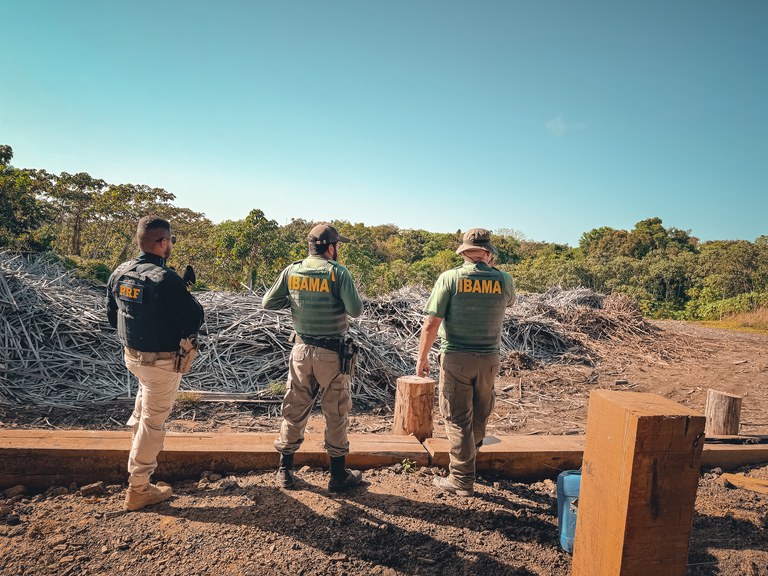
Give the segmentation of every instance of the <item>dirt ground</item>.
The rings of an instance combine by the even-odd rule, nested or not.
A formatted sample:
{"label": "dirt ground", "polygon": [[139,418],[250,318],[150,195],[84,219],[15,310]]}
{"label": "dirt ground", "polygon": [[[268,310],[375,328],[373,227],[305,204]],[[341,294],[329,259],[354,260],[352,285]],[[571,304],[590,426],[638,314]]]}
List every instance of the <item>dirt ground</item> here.
{"label": "dirt ground", "polygon": [[[110,486],[97,495],[83,496],[78,486],[0,498],[0,574],[251,574],[473,574],[568,575],[571,557],[558,546],[555,484],[548,480],[529,485],[496,478],[481,478],[473,500],[438,493],[431,483],[435,468],[406,471],[399,466],[366,472],[366,485],[346,495],[327,494],[327,470],[302,468],[300,490],[283,491],[273,487],[271,471],[175,483],[175,498],[143,512],[122,513],[123,486]],[[497,401],[488,434],[583,434],[589,389],[602,388],[654,392],[702,411],[708,387],[743,395],[742,434],[768,435],[768,336],[724,331],[678,322],[660,322],[653,338],[601,343],[594,364],[541,366],[522,358],[510,358],[497,385]],[[701,474],[689,556],[689,575],[768,575],[768,501],[765,494],[726,487],[717,469]],[[280,421],[260,405],[178,402],[168,428],[175,431],[275,431]],[[0,427],[122,429],[131,406],[116,405],[86,412],[0,407]],[[391,426],[392,406],[382,406],[372,411],[354,414],[351,427],[354,432],[387,433]],[[768,464],[737,471],[768,480]],[[435,436],[442,436],[442,420],[435,414]],[[320,432],[323,423],[316,415],[309,428]]]}

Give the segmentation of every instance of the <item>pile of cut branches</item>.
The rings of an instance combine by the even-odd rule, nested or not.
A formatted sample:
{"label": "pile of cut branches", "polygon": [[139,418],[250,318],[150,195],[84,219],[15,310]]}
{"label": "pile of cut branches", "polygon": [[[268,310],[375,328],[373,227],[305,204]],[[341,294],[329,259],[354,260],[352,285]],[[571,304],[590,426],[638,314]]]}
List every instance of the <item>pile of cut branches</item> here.
{"label": "pile of cut branches", "polygon": [[[105,312],[105,288],[78,279],[45,256],[26,256],[0,251],[0,403],[77,407],[132,397],[137,385],[124,367],[121,348],[114,330],[108,325]],[[197,295],[207,314],[200,338],[201,350],[192,372],[181,381],[184,389],[252,394],[266,400],[279,401],[274,392],[286,378],[292,324],[289,310],[264,311],[257,293],[205,292]],[[582,288],[571,290],[552,289],[545,293],[522,295],[507,313],[501,339],[501,355],[514,354],[516,365],[536,366],[545,363],[577,363],[593,365],[599,354],[596,344],[602,339],[652,335],[653,329],[629,299],[604,296]],[[400,375],[413,373],[418,352],[418,341],[428,292],[422,288],[410,287],[365,303],[364,315],[350,322],[350,334],[362,347],[352,388],[353,396],[359,404],[378,404],[390,399],[395,380]]]}

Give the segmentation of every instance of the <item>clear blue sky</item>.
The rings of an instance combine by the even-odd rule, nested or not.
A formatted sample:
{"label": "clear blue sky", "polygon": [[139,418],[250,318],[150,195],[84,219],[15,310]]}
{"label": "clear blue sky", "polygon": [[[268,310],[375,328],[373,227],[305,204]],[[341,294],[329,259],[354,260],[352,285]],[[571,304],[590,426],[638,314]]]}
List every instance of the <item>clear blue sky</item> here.
{"label": "clear blue sky", "polygon": [[177,204],[203,212],[214,221],[243,218],[254,207],[283,224],[292,218],[333,219],[448,232],[477,226],[519,230],[531,239],[576,244],[581,233],[595,227],[631,228],[636,221],[656,216],[703,239],[752,239],[768,232],[768,3],[763,0],[605,2],[543,1],[205,1],[3,0],[0,40],[0,142],[14,147],[14,166],[71,172],[84,171],[113,183],[129,182],[165,188],[177,196]]}

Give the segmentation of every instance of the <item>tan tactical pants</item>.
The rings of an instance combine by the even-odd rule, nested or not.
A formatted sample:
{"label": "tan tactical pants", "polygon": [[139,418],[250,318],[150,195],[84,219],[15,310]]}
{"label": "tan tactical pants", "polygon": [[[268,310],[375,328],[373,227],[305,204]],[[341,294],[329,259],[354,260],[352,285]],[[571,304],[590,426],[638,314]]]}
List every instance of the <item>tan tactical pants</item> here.
{"label": "tan tactical pants", "polygon": [[125,355],[126,368],[138,378],[139,384],[134,410],[126,425],[133,427],[133,440],[128,462],[129,483],[134,486],[139,486],[147,483],[157,466],[157,456],[162,449],[165,435],[165,422],[171,412],[178,390],[182,374],[174,372],[175,359],[171,358],[167,359],[157,360],[153,366],[141,366],[137,360]]}
{"label": "tan tactical pants", "polygon": [[284,454],[291,454],[298,450],[304,439],[305,428],[316,397],[322,393],[321,408],[326,421],[325,436],[325,448],[331,457],[345,456],[349,451],[349,444],[347,436],[348,418],[352,403],[349,388],[349,376],[340,373],[340,362],[337,352],[322,348],[298,343],[293,346],[289,360],[289,372],[287,384],[287,391],[282,404],[282,422],[279,436],[275,443],[276,450]]}
{"label": "tan tactical pants", "polygon": [[463,488],[471,487],[475,479],[475,467],[476,453],[485,438],[486,425],[495,404],[494,383],[500,367],[499,354],[485,355],[461,352],[442,353],[441,360],[439,387],[439,405],[445,421],[446,432],[450,445],[450,472],[457,484]]}

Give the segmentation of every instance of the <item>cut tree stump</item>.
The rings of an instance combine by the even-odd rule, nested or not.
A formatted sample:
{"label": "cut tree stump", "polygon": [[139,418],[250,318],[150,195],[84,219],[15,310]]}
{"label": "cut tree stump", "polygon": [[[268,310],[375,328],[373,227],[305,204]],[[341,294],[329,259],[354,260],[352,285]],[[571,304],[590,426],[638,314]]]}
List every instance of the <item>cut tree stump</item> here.
{"label": "cut tree stump", "polygon": [[392,433],[396,435],[414,435],[420,442],[432,437],[433,425],[433,411],[436,381],[430,378],[415,376],[404,376],[397,379],[397,383],[393,429]]}
{"label": "cut tree stump", "polygon": [[708,389],[706,406],[705,410],[706,424],[705,432],[707,436],[738,435],[740,423],[740,414],[742,402],[741,396],[731,394],[710,389]]}

